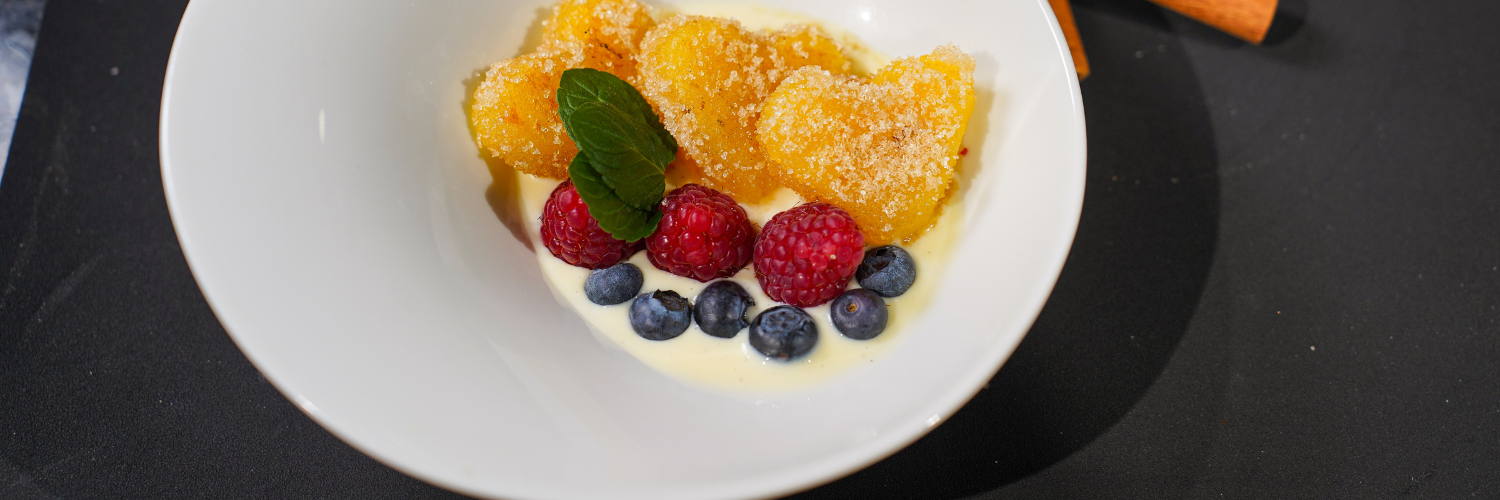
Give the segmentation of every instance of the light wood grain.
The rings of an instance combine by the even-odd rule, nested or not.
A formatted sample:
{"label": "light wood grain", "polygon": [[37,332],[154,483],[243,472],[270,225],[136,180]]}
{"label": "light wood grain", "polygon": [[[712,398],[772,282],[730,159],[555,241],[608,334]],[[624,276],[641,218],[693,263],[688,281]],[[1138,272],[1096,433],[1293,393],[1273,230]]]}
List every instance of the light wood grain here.
{"label": "light wood grain", "polygon": [[1091,72],[1068,0],[1049,0],[1070,50],[1078,76],[1080,80],[1086,79]]}
{"label": "light wood grain", "polygon": [[[1251,43],[1260,44],[1273,20],[1278,0],[1150,0],[1154,3],[1206,24]],[[1053,1],[1054,8],[1058,1]]]}

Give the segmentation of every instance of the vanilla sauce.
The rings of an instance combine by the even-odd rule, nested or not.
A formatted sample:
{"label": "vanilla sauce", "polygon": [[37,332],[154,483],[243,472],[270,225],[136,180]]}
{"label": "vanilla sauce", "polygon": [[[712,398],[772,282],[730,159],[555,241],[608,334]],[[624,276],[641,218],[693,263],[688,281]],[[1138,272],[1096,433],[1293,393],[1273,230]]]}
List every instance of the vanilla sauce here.
{"label": "vanilla sauce", "polygon": [[[654,370],[694,386],[739,393],[781,392],[810,387],[876,362],[911,333],[908,328],[922,312],[942,274],[962,221],[961,204],[950,197],[933,227],[913,243],[903,246],[916,261],[918,276],[910,290],[898,297],[884,299],[890,311],[887,329],[873,340],[846,339],[830,322],[828,304],[805,309],[818,325],[818,342],[809,354],[787,362],[769,359],[749,345],[747,327],[728,340],[707,335],[695,323],[678,337],[663,341],[646,340],[635,333],[627,320],[630,302],[602,307],[587,300],[583,286],[591,270],[570,265],[555,257],[541,245],[535,246],[543,274],[558,300],[578,313],[605,346],[623,349]],[[859,75],[868,75],[890,63],[888,58],[869,49],[851,35],[803,16],[747,5],[711,3],[685,3],[658,10],[658,18],[680,13],[735,18],[748,30],[773,29],[789,23],[815,24],[838,42]],[[529,238],[539,243],[540,216],[547,198],[560,181],[516,173]],[[708,284],[655,269],[642,250],[628,260],[642,270],[645,279],[641,293],[669,289],[696,303],[696,296]],[[755,204],[741,203],[752,221],[760,228],[774,215],[802,202],[800,195],[783,187],[766,200]],[[744,288],[756,302],[745,315],[748,322],[763,310],[780,305],[765,295],[756,281],[752,264],[730,278]],[[859,287],[851,278],[849,287]]]}

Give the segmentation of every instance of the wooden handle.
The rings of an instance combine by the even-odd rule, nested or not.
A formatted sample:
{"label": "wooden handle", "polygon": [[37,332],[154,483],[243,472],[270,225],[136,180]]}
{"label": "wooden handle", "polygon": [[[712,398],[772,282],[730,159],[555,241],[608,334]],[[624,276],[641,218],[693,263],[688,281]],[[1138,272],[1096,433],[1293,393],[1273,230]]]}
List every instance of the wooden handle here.
{"label": "wooden handle", "polygon": [[1049,0],[1052,8],[1067,42],[1079,79],[1084,80],[1090,73],[1090,69],[1068,0]]}
{"label": "wooden handle", "polygon": [[1254,44],[1261,43],[1272,21],[1276,10],[1277,0],[1151,0],[1152,2]]}

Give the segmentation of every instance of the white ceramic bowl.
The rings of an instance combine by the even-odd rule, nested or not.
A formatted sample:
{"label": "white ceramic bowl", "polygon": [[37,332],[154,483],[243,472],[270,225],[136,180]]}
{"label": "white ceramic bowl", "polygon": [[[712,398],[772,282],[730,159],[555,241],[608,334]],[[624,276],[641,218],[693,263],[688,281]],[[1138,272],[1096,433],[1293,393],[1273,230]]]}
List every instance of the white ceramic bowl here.
{"label": "white ceramic bowl", "polygon": [[764,6],[806,14],[851,31],[891,57],[925,53],[951,41],[977,58],[978,105],[966,140],[965,235],[929,310],[888,359],[812,390],[761,398],[697,390],[657,374],[623,352],[602,345],[547,292],[533,254],[500,223],[484,197],[491,178],[468,136],[461,106],[465,79],[491,62],[513,56],[547,0],[458,0],[264,1],[194,0],[186,11],[173,49],[163,96],[161,132],[162,173],[176,230],[199,285],[226,329],[256,366],[307,414],[358,449],[404,472],[465,494],[511,498],[736,498],[773,496],[824,483],[887,456],[930,430],[966,402],[1016,347],[1048,295],[1071,243],[1081,204],[1085,156],[1083,110],[1066,47],[1045,0],[910,2],[897,0],[763,1]]}

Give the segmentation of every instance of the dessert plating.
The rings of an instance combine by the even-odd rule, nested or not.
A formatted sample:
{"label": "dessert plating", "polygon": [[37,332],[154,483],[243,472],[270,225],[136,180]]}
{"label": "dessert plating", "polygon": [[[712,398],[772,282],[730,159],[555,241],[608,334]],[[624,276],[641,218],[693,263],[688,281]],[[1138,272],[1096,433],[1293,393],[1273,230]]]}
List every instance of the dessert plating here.
{"label": "dessert plating", "polygon": [[[849,74],[857,65],[835,40],[813,25],[788,24],[773,30],[749,31],[736,20],[679,14],[656,23],[648,8],[629,0],[566,0],[555,7],[537,51],[494,64],[476,90],[469,117],[480,150],[523,172],[521,202],[533,219],[530,232],[550,251],[538,255],[555,293],[587,320],[592,329],[659,371],[720,388],[758,390],[792,387],[827,378],[858,362],[872,362],[896,334],[928,297],[931,280],[903,278],[913,293],[848,288],[862,260],[887,258],[890,250],[864,252],[865,244],[907,243],[903,270],[935,272],[955,232],[954,210],[942,210],[951,196],[963,133],[973,106],[973,60],[951,45],[927,55],[899,60],[867,78]],[[651,290],[621,305],[630,289]],[[606,268],[631,279],[607,280]],[[836,297],[840,311],[830,311],[826,303]],[[662,199],[668,184],[682,185]]]}

